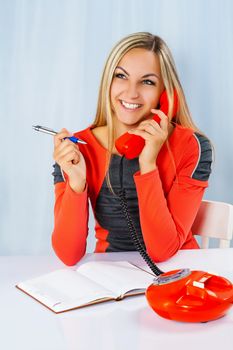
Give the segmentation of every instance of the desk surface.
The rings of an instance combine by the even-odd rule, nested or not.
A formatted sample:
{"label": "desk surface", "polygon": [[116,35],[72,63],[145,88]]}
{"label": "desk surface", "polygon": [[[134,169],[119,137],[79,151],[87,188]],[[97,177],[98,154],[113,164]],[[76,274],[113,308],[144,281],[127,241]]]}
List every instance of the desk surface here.
{"label": "desk surface", "polygon": [[[164,319],[155,314],[147,304],[145,296],[139,296],[123,300],[119,302],[108,302],[56,315],[14,287],[16,283],[64,267],[62,263],[55,257],[20,257],[0,257],[0,324],[1,336],[0,340],[1,348],[5,350],[21,349],[26,350],[88,350],[92,349],[99,350],[118,350],[160,348],[164,350],[175,348],[181,350],[203,349],[205,347],[218,350],[222,348],[225,350],[232,349],[233,343],[233,307],[224,318],[204,324],[181,323]],[[212,272],[219,273],[233,281],[233,248],[227,249],[191,250],[181,251],[167,262],[159,264],[160,268],[165,271],[177,268],[188,267],[192,269],[202,269]],[[145,265],[138,253],[105,253],[103,254],[88,254],[82,262],[92,260],[126,260]]]}

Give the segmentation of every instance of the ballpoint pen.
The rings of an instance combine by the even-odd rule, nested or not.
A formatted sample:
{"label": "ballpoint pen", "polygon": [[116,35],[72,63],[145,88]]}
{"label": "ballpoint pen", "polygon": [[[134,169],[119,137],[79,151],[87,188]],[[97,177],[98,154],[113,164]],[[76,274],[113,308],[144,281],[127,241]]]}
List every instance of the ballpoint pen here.
{"label": "ballpoint pen", "polygon": [[[34,126],[31,127],[34,129],[34,130],[49,134],[54,136],[55,134],[56,136],[57,132],[49,128],[38,125]],[[72,137],[66,137],[63,139],[68,139],[73,142],[76,143],[87,144],[86,142],[74,136],[70,136]]]}

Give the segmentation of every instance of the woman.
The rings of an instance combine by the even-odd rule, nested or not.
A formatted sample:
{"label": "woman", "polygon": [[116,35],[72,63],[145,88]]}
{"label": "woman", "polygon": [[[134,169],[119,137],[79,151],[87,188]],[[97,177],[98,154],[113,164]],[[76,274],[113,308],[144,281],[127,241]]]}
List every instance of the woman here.
{"label": "woman", "polygon": [[[162,39],[149,33],[142,32],[130,35],[120,41],[111,52],[104,68],[99,94],[97,113],[93,124],[85,130],[75,133],[75,136],[87,142],[87,144],[75,144],[64,138],[71,135],[65,128],[55,136],[54,158],[56,162],[54,171],[55,195],[55,223],[52,239],[53,247],[56,253],[65,264],[70,265],[76,264],[85,254],[88,225],[88,197],[90,199],[96,222],[95,228],[97,241],[95,252],[131,251],[136,249],[129,231],[129,220],[131,219],[136,229],[140,241],[153,261],[162,261],[168,259],[180,249],[193,249],[199,246],[192,235],[191,228],[203,196],[211,170],[212,152],[210,142],[197,128],[192,121],[170,51]],[[127,159],[119,154],[115,146],[115,140],[126,132],[144,138],[144,147],[137,158]],[[166,90],[169,103],[168,115],[158,109],[160,96]],[[126,214],[122,206],[122,192],[131,218],[126,219]],[[160,117],[160,124],[152,119],[154,113]],[[178,106],[174,117],[175,101],[176,95],[178,99]]]}

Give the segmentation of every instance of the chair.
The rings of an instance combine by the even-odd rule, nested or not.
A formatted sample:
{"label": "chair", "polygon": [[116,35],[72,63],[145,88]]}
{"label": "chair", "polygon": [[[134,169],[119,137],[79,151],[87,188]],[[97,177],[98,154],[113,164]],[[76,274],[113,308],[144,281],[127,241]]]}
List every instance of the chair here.
{"label": "chair", "polygon": [[215,238],[219,239],[219,248],[226,248],[230,247],[230,242],[232,238],[233,232],[233,205],[227,203],[216,201],[203,200],[200,207],[194,222],[192,226],[192,230],[193,234],[201,236],[201,248],[209,248],[209,238]]}

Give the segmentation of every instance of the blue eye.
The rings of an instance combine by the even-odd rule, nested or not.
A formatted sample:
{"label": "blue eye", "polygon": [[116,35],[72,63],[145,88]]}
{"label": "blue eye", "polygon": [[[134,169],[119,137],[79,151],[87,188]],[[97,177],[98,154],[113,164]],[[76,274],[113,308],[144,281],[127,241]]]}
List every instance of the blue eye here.
{"label": "blue eye", "polygon": [[156,85],[155,82],[152,81],[148,79],[147,80],[143,80],[143,84],[150,85],[156,86],[154,85]]}
{"label": "blue eye", "polygon": [[120,79],[124,79],[125,77],[125,75],[121,73],[117,73],[116,75],[115,73],[115,77],[119,78]]}

